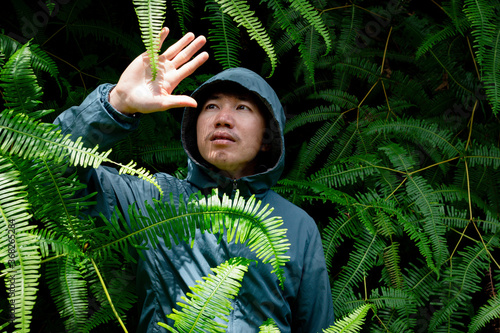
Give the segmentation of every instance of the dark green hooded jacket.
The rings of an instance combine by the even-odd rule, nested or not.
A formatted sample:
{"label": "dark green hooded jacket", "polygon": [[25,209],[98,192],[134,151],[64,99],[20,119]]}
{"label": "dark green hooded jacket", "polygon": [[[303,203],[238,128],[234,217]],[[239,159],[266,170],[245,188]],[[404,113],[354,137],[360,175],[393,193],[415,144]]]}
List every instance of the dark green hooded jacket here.
{"label": "dark green hooded jacket", "polygon": [[[244,277],[238,297],[231,303],[234,309],[229,316],[227,332],[258,332],[258,327],[268,318],[273,318],[282,332],[319,332],[333,323],[334,318],[330,286],[320,237],[316,224],[309,215],[270,189],[278,180],[284,168],[284,141],[283,132],[285,117],[280,101],[272,88],[258,75],[248,69],[234,68],[223,72],[211,78],[192,94],[199,103],[210,88],[223,82],[242,86],[255,94],[272,115],[264,139],[272,145],[271,154],[265,158],[264,163],[254,175],[234,180],[221,176],[201,158],[196,145],[196,121],[198,114],[197,109],[187,108],[184,113],[182,127],[182,141],[189,158],[187,179],[180,180],[166,173],[157,173],[155,177],[165,193],[164,200],[169,200],[169,192],[177,199],[182,194],[184,199],[197,192],[210,193],[214,187],[231,196],[237,188],[245,198],[254,193],[258,199],[274,208],[273,214],[282,217],[290,247],[287,253],[290,258],[284,269],[285,275],[284,290],[280,287],[279,282],[270,265],[252,264]],[[192,248],[187,244],[181,243],[169,250],[160,239],[160,245],[143,252],[146,260],[139,260],[137,267],[137,288],[141,309],[141,315],[138,332],[167,332],[157,322],[173,323],[166,317],[189,290],[202,277],[212,273],[210,269],[235,256],[255,259],[255,254],[244,245],[224,242],[217,244],[217,235],[197,232],[197,237]],[[92,147],[98,144],[103,149],[108,149],[137,127],[139,119],[123,115],[112,108],[108,101],[109,90],[114,86],[107,84],[98,87],[80,106],[69,108],[56,119],[64,134],[71,133],[74,138],[82,137],[85,144]],[[99,167],[85,175],[89,190],[98,192],[95,209],[109,218],[116,206],[127,216],[127,207],[133,203],[145,213],[144,202],[160,198],[158,190],[152,184],[131,176],[118,174],[116,170],[106,167]]]}

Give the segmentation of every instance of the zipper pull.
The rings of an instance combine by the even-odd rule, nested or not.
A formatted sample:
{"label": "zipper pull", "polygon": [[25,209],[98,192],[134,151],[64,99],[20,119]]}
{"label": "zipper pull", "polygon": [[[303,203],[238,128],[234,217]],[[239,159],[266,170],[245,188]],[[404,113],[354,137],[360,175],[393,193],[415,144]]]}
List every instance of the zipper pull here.
{"label": "zipper pull", "polygon": [[233,192],[237,190],[237,181],[235,178],[233,181]]}

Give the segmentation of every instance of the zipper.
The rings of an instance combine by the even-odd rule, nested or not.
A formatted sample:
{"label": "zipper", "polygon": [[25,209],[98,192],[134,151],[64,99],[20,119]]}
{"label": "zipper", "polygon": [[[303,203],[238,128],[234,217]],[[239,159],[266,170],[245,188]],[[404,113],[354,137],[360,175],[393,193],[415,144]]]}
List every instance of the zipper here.
{"label": "zipper", "polygon": [[237,179],[233,179],[232,189],[232,193],[231,197],[234,198],[235,192],[236,194],[238,184],[237,183]]}

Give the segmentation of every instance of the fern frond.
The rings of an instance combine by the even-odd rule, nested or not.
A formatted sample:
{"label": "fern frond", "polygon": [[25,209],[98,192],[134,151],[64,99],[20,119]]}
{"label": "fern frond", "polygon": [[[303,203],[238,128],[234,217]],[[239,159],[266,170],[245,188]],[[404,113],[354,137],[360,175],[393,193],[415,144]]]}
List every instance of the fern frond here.
{"label": "fern frond", "polygon": [[305,150],[300,153],[298,157],[298,170],[300,175],[304,175],[307,170],[313,163],[318,155],[332,142],[337,139],[338,135],[345,129],[342,125],[344,124],[342,115],[324,123],[317,131],[310,141]]}
{"label": "fern frond", "polygon": [[28,161],[13,156],[9,159],[18,169],[22,171],[22,180],[27,186],[28,194],[28,198],[32,205],[33,216],[37,221],[41,221],[48,229],[57,230],[59,235],[75,241],[82,248],[85,235],[90,226],[88,221],[80,216],[80,211],[93,204],[89,200],[94,194],[86,196],[75,196],[77,192],[83,190],[86,186],[79,182],[76,174],[68,175],[67,172],[68,167],[66,162],[58,163],[41,159],[36,159]]}
{"label": "fern frond", "polygon": [[156,79],[158,64],[159,54],[160,33],[164,23],[166,11],[165,12],[166,4],[166,0],[133,0],[137,17],[139,21],[139,25],[141,32],[142,39],[149,57],[152,74],[152,80]]}
{"label": "fern frond", "polygon": [[210,14],[207,18],[215,28],[209,29],[208,39],[214,43],[212,47],[214,51],[214,58],[220,63],[224,69],[240,66],[239,53],[241,49],[241,44],[239,41],[239,31],[230,16],[222,11],[219,4],[211,0],[206,2],[206,8]]}
{"label": "fern frond", "polygon": [[160,194],[160,198],[164,197],[163,196],[163,191],[161,187],[156,180],[150,173],[150,172],[143,167],[142,167],[138,169],[135,168],[137,164],[136,162],[132,161],[130,161],[127,165],[123,165],[119,163],[115,163],[120,166],[119,174],[124,174],[135,175],[141,179],[142,179],[154,185],[158,190]]}
{"label": "fern frond", "polygon": [[113,216],[106,230],[112,234],[113,241],[109,242],[109,236],[97,233],[96,246],[91,250],[97,255],[107,257],[112,250],[118,250],[122,253],[128,254],[127,244],[137,247],[141,244],[148,243],[154,247],[158,242],[158,238],[163,238],[168,249],[172,246],[171,237],[176,243],[178,239],[187,242],[193,242],[197,227],[203,232],[208,230],[214,233],[227,233],[227,241],[231,242],[234,238],[236,243],[240,242],[248,246],[251,251],[255,252],[258,259],[265,263],[269,263],[273,268],[272,273],[276,274],[282,287],[284,282],[284,272],[282,268],[290,258],[285,255],[289,247],[285,229],[278,228],[282,225],[282,220],[275,216],[269,217],[273,209],[268,207],[260,208],[261,202],[257,202],[253,196],[245,201],[237,192],[234,199],[230,199],[225,195],[220,199],[216,193],[208,198],[201,196],[198,201],[193,195],[187,206],[183,204],[184,200],[179,200],[180,204],[178,210],[171,197],[171,203],[155,201],[154,207],[146,203],[146,208],[150,215],[147,219],[134,209],[129,213],[131,220],[131,228],[119,212]]}
{"label": "fern frond", "polygon": [[417,50],[415,56],[417,60],[421,57],[425,55],[433,46],[445,40],[450,39],[454,37],[463,31],[469,26],[469,22],[465,16],[461,15],[461,17],[448,23],[442,30],[429,34],[426,38],[421,44]]}
{"label": "fern frond", "polygon": [[364,181],[367,178],[372,175],[378,174],[381,170],[379,168],[382,164],[380,159],[373,155],[365,155],[363,156],[359,155],[351,158],[342,160],[338,163],[326,166],[318,171],[309,178],[310,182],[320,183],[328,186],[332,188],[338,188]]}
{"label": "fern frond", "polygon": [[[468,246],[463,251],[458,251],[459,258],[453,257],[454,263],[443,275],[448,277],[443,281],[443,286],[446,288],[441,297],[442,308],[438,309],[433,315],[429,324],[429,330],[433,331],[444,322],[448,327],[450,319],[453,323],[453,317],[457,311],[461,307],[465,306],[471,299],[471,295],[475,292],[481,291],[481,277],[488,268],[489,264],[487,250],[482,243],[472,246]],[[498,246],[498,236],[493,236],[486,244],[487,247]]]}
{"label": "fern frond", "polygon": [[82,325],[84,325],[87,319],[88,301],[86,282],[82,275],[79,268],[78,259],[65,256],[59,258],[55,261],[51,261],[47,264],[46,271],[46,277],[49,289],[61,318],[64,318],[64,325],[67,331],[74,332],[79,331]]}
{"label": "fern frond", "polygon": [[23,114],[17,114],[12,111],[0,112],[0,153],[7,155],[16,155],[25,159],[31,159],[42,158],[48,160],[52,159],[59,162],[69,159],[70,163],[75,166],[80,165],[84,167],[91,166],[95,168],[99,166],[103,161],[107,160],[110,151],[102,153],[97,152],[98,146],[92,149],[83,147],[83,144],[79,138],[74,142],[70,140],[69,135],[63,137],[59,131],[54,131],[55,127],[53,124],[42,123],[32,120],[27,116]]}
{"label": "fern frond", "polygon": [[359,332],[362,328],[363,323],[364,325],[365,318],[367,314],[370,309],[374,311],[376,310],[373,305],[369,304],[364,304],[353,311],[346,316],[340,319],[337,319],[334,324],[322,332],[326,333],[352,333]]}
{"label": "fern frond", "polygon": [[421,144],[424,142],[429,145],[441,149],[445,157],[448,158],[458,155],[461,151],[459,145],[453,144],[453,134],[448,130],[438,128],[437,124],[426,121],[413,119],[402,119],[386,122],[387,121],[378,120],[370,124],[364,131],[365,134],[374,135],[382,133],[388,133],[396,134],[401,138],[413,140],[416,143]]}
{"label": "fern frond", "polygon": [[182,30],[183,35],[187,33],[188,31],[186,24],[188,22],[192,19],[192,12],[191,12],[194,7],[194,4],[192,0],[172,0],[171,4],[173,8],[177,13],[179,20],[178,22]]}
{"label": "fern frond", "polygon": [[469,162],[471,167],[479,166],[490,167],[497,169],[500,167],[500,149],[495,146],[489,146],[474,144],[471,148],[466,157]]}
{"label": "fern frond", "polygon": [[268,318],[268,319],[263,322],[263,323],[259,328],[259,333],[279,333],[281,332],[277,326],[275,322],[272,318]]}
{"label": "fern frond", "polygon": [[393,288],[401,290],[404,285],[404,281],[401,270],[400,263],[401,259],[399,251],[399,242],[392,242],[389,246],[384,249],[383,258],[384,258],[385,268],[387,271],[390,283]]}
{"label": "fern frond", "polygon": [[221,7],[222,11],[232,17],[235,22],[238,23],[238,26],[242,25],[247,31],[251,40],[255,40],[267,54],[271,64],[271,72],[268,77],[272,76],[277,65],[277,58],[274,47],[268,34],[259,19],[255,16],[255,12],[251,11],[248,3],[244,0],[215,0]]}
{"label": "fern frond", "polygon": [[80,257],[82,254],[83,247],[78,246],[76,242],[72,241],[71,239],[59,234],[55,230],[41,229],[36,229],[31,232],[33,241],[33,243],[39,246],[42,258],[46,258],[53,254],[57,256],[63,255],[69,257]]}
{"label": "fern frond", "polygon": [[165,164],[173,162],[184,162],[187,155],[184,150],[180,141],[173,141],[163,145],[156,145],[150,146],[140,147],[139,157],[145,162],[151,164],[159,163],[160,164]]}
{"label": "fern frond", "polygon": [[30,217],[28,213],[30,206],[26,198],[25,188],[19,179],[19,172],[14,170],[11,164],[2,157],[0,159],[0,261],[5,267],[1,273],[6,274],[5,281],[8,298],[14,315],[13,323],[17,331],[28,332],[32,316],[32,310],[35,302],[38,285],[39,272],[41,259],[38,246],[32,242],[32,238],[28,232],[37,226],[27,224]]}
{"label": "fern frond", "polygon": [[[108,260],[100,260],[98,268],[105,283],[106,289],[114,305],[114,308],[122,319],[126,321],[126,314],[129,309],[132,308],[137,299],[135,288],[135,275],[127,262],[121,262],[121,257],[115,257]],[[116,319],[116,315],[113,311],[109,302],[103,290],[103,286],[97,276],[96,269],[93,267],[87,269],[88,274],[84,277],[89,280],[89,298],[91,299],[92,311],[87,321],[80,329],[81,332],[93,332],[94,328],[100,325]]]}
{"label": "fern frond", "polygon": [[40,70],[44,71],[48,73],[56,80],[58,80],[59,72],[56,64],[49,56],[46,52],[42,50],[38,44],[32,44],[30,47],[31,53],[32,65],[35,70]]}
{"label": "fern frond", "polygon": [[483,75],[482,79],[485,85],[485,90],[492,107],[492,114],[497,115],[500,110],[500,88],[498,88],[500,85],[500,22],[498,22],[493,33],[488,47],[485,49],[482,63],[483,67]]}
{"label": "fern frond", "polygon": [[359,49],[367,47],[367,41],[360,40],[359,36],[360,28],[358,27],[362,27],[361,9],[357,6],[352,5],[348,8],[349,12],[342,16],[342,20],[340,24],[340,34],[337,41],[335,53],[341,56],[346,57],[350,57],[354,53],[359,52]]}
{"label": "fern frond", "polygon": [[361,225],[357,221],[357,216],[351,216],[344,212],[343,214],[339,214],[335,219],[329,218],[330,222],[326,228],[322,231],[322,243],[325,256],[326,265],[329,272],[331,272],[333,263],[333,258],[337,252],[337,248],[342,244],[344,235],[350,238],[353,238],[361,232]]}
{"label": "fern frond", "polygon": [[476,54],[478,63],[482,66],[485,54],[485,49],[489,46],[492,41],[492,35],[498,33],[495,23],[497,18],[498,3],[494,0],[465,0],[463,11],[466,15],[473,29],[471,33],[474,36],[477,49]]}
{"label": "fern frond", "polygon": [[[276,53],[280,55],[284,54],[297,44],[303,62],[309,73],[310,78],[314,83],[314,74],[315,70],[314,61],[317,57],[317,50],[321,49],[317,42],[317,38],[314,38],[311,33],[314,28],[311,29],[305,26],[304,22],[298,20],[299,14],[298,12],[285,5],[280,1],[272,0],[266,2],[269,8],[271,8],[276,22],[285,33],[275,44]],[[311,44],[311,48],[307,47]],[[308,39],[310,43],[307,42]]]}
{"label": "fern frond", "polygon": [[442,221],[443,211],[432,188],[428,183],[426,179],[420,176],[411,176],[407,178],[406,187],[407,193],[410,201],[415,203],[415,206],[423,221],[423,227],[431,242],[433,249],[435,262],[439,267],[448,257],[448,250],[444,236],[446,228]]}
{"label": "fern frond", "polygon": [[324,121],[331,120],[334,118],[341,118],[340,109],[337,105],[330,105],[328,106],[320,106],[315,108],[299,114],[295,116],[287,122],[284,132],[286,134],[308,123]]}
{"label": "fern frond", "polygon": [[338,275],[332,286],[332,292],[334,309],[335,313],[341,314],[345,300],[349,298],[349,295],[353,294],[353,288],[364,279],[365,275],[375,263],[375,258],[383,253],[383,249],[387,246],[381,240],[378,235],[374,235],[365,229],[357,238],[354,245],[354,249],[351,253],[347,264],[343,271]]}
{"label": "fern frond", "polygon": [[28,44],[26,44],[10,57],[0,73],[0,85],[4,90],[3,95],[6,102],[4,106],[18,112],[29,113],[41,103],[40,99],[42,95],[42,88],[37,84],[37,79],[31,65],[31,60],[32,54]]}
{"label": "fern frond", "polygon": [[126,50],[131,59],[144,51],[144,44],[140,42],[137,38],[132,38],[128,35],[123,33],[123,29],[121,29],[117,26],[103,21],[104,20],[95,20],[87,18],[86,15],[82,14],[80,19],[76,20],[66,28],[77,38],[92,37],[93,40],[98,41],[102,41],[107,44],[118,45]]}
{"label": "fern frond", "polygon": [[482,305],[474,317],[472,317],[471,322],[468,328],[468,333],[474,333],[479,331],[487,325],[491,320],[500,318],[500,297],[495,297],[489,299],[487,304]]}
{"label": "fern frond", "polygon": [[307,0],[289,0],[290,6],[299,12],[303,18],[305,18],[316,31],[322,36],[326,46],[326,54],[330,53],[332,46],[332,41],[330,35],[326,26],[318,12]]}
{"label": "fern frond", "polygon": [[211,270],[217,275],[211,275],[203,277],[204,281],[198,281],[197,285],[190,288],[193,293],[187,293],[188,298],[182,297],[186,303],[178,303],[182,308],[181,312],[173,308],[173,313],[166,316],[175,321],[174,327],[180,330],[178,331],[163,323],[159,324],[173,332],[192,332],[195,327],[201,330],[215,332],[225,332],[226,325],[217,322],[213,319],[218,318],[226,321],[232,307],[230,299],[236,297],[241,286],[240,284],[251,261],[247,259],[235,257]]}

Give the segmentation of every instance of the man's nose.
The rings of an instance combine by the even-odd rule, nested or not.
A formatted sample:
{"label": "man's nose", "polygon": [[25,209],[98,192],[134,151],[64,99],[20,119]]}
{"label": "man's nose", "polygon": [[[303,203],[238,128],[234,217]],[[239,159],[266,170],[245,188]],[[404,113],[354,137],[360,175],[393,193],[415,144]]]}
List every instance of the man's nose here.
{"label": "man's nose", "polygon": [[234,121],[232,113],[230,109],[231,108],[223,107],[217,114],[215,121],[215,127],[225,127],[232,128],[234,125]]}

